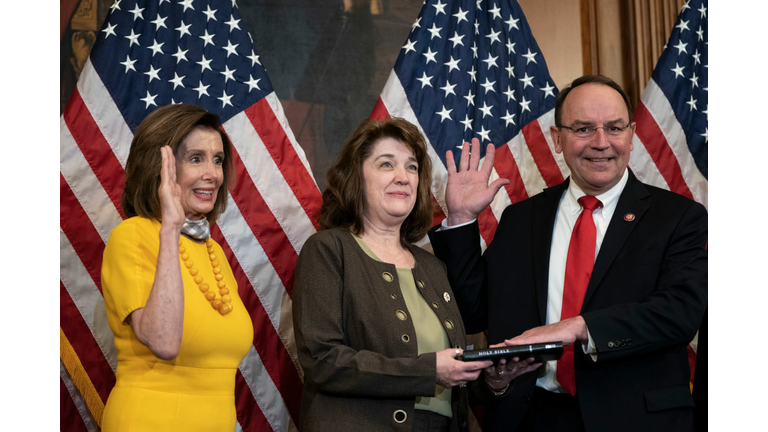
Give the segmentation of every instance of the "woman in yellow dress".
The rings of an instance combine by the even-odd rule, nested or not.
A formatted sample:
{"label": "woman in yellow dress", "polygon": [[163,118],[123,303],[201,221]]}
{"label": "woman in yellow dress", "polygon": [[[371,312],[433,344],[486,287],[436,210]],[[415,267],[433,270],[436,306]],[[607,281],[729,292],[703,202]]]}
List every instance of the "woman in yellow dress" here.
{"label": "woman in yellow dress", "polygon": [[253,343],[252,321],[238,294],[237,285],[222,249],[210,236],[209,227],[224,210],[227,202],[227,186],[231,168],[231,143],[221,130],[218,116],[195,106],[178,104],[160,108],[149,114],[136,130],[125,170],[126,178],[121,204],[127,218],[112,231],[104,252],[101,278],[109,324],[114,334],[118,355],[116,384],[109,396],[102,421],[103,431],[233,431],[236,427],[234,388],[237,367]]}

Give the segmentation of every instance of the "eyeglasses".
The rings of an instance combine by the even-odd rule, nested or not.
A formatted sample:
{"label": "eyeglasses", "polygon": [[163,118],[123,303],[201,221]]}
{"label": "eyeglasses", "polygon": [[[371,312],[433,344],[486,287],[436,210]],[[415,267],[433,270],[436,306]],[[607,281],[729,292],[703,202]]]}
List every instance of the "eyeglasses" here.
{"label": "eyeglasses", "polygon": [[581,126],[577,127],[559,126],[557,127],[561,129],[566,129],[570,131],[578,138],[582,138],[584,139],[592,137],[598,129],[602,129],[606,135],[614,137],[621,136],[627,128],[629,128],[630,124],[623,126],[617,126],[613,125],[600,127],[592,126]]}

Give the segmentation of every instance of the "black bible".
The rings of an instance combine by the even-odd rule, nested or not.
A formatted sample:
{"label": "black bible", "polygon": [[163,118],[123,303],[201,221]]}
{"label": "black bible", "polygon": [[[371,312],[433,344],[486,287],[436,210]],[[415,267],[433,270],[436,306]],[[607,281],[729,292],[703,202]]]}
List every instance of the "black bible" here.
{"label": "black bible", "polygon": [[563,350],[563,343],[559,341],[556,342],[551,342],[521,345],[507,346],[503,347],[464,351],[462,355],[458,357],[459,360],[468,361],[474,361],[491,360],[495,362],[503,358],[508,359],[518,356],[521,360],[532,357],[538,362],[558,360],[562,354]]}

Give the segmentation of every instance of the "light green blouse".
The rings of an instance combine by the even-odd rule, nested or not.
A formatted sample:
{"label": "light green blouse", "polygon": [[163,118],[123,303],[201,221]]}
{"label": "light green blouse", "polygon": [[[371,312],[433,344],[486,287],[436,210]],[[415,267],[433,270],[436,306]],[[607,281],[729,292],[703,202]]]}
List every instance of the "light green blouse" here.
{"label": "light green blouse", "polygon": [[[414,325],[419,355],[426,353],[435,352],[450,348],[450,343],[446,333],[437,316],[426,301],[418,291],[415,282],[411,269],[405,268],[397,268],[397,274],[400,287],[407,308]],[[452,417],[451,400],[451,390],[436,384],[436,397],[416,397],[415,408],[434,412],[447,417]],[[365,253],[374,260],[381,261],[363,241],[359,236],[352,235]]]}

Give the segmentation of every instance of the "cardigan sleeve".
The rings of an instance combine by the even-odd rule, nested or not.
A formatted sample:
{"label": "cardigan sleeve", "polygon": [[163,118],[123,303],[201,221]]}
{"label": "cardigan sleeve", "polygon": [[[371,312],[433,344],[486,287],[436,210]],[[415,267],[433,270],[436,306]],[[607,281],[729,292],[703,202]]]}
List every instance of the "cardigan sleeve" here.
{"label": "cardigan sleeve", "polygon": [[457,303],[468,334],[480,333],[487,329],[488,325],[487,282],[484,260],[480,246],[480,235],[478,221],[457,228],[438,230],[440,226],[433,227],[428,234],[436,257],[445,263],[451,287],[456,296]]}
{"label": "cardigan sleeve", "polygon": [[[345,314],[354,314],[360,311],[343,310],[343,290],[355,288],[344,286],[343,246],[338,238],[323,232],[310,237],[301,250],[296,267],[293,303],[293,315],[299,359],[305,372],[305,380],[322,392],[353,397],[401,397],[434,396],[436,383],[436,353],[429,353],[411,357],[391,357],[372,349],[355,349],[351,347],[345,329]],[[355,316],[354,319],[365,319],[365,316]],[[371,341],[371,346],[377,346],[377,341]]]}

